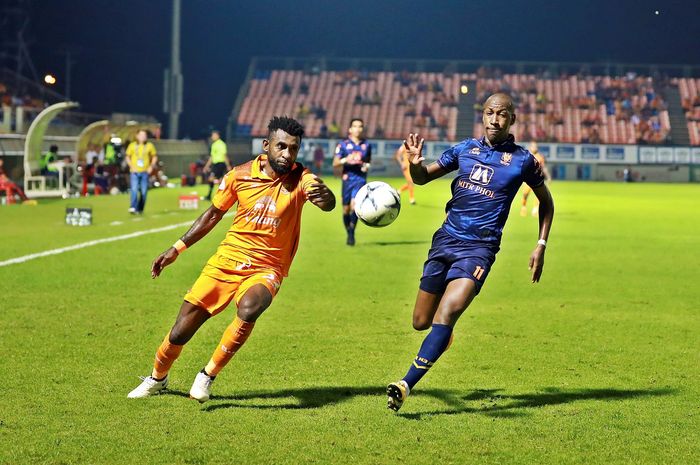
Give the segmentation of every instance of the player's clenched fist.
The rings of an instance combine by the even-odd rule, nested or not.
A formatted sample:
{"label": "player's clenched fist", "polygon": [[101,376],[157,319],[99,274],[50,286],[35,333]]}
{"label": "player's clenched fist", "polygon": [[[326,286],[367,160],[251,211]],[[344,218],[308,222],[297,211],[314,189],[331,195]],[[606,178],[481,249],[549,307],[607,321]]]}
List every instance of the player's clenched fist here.
{"label": "player's clenched fist", "polygon": [[333,209],[335,205],[335,196],[325,183],[318,177],[314,175],[315,182],[309,186],[309,190],[307,192],[307,196],[308,200],[325,211],[329,211]]}

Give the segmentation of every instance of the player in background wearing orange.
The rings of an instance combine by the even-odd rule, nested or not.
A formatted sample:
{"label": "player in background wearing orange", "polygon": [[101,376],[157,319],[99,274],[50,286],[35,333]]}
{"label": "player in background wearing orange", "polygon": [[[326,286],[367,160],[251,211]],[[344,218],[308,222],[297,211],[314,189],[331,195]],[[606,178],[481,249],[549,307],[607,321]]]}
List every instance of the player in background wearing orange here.
{"label": "player in background wearing orange", "polygon": [[[540,164],[542,170],[547,182],[550,178],[549,174],[546,168],[546,161],[539,151],[537,143],[533,141],[530,144],[528,148],[530,152]],[[525,183],[523,191],[522,204],[520,212],[520,215],[524,217],[527,216],[527,203],[528,197],[533,190]],[[531,212],[532,216],[538,216],[539,210],[539,200],[535,195],[535,204],[533,207]]]}
{"label": "player in background wearing orange", "polygon": [[245,164],[233,168],[222,180],[209,208],[196,220],[187,233],[153,261],[151,273],[154,279],[182,253],[210,232],[237,201],[238,205],[232,225],[215,253],[208,261],[199,277],[185,296],[175,323],[157,350],[152,372],[141,384],[128,394],[128,398],[143,398],[157,393],[167,387],[170,368],[181,352],[183,347],[206,321],[226,308],[233,299],[238,309],[235,319],[225,331],[209,362],[197,375],[190,391],[190,396],[202,402],[209,400],[212,381],[249,337],[257,320],[270,305],[291,265],[299,240],[302,207],[307,200],[326,212],[335,208],[335,197],[329,188],[316,176],[296,162],[304,130],[296,120],[286,117],[273,117],[268,126],[268,138],[263,141],[264,154]]}
{"label": "player in background wearing orange", "polygon": [[404,147],[402,144],[396,152],[395,157],[401,168],[403,175],[406,180],[406,184],[405,184],[399,188],[399,192],[403,192],[408,189],[409,195],[409,200],[411,205],[415,205],[414,188],[414,184],[409,172],[410,163]]}

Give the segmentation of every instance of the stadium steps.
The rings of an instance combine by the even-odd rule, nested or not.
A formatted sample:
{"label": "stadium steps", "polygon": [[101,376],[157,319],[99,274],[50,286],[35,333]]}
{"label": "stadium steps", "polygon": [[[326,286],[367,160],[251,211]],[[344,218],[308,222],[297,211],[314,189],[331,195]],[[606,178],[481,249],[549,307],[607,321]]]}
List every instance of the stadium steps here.
{"label": "stadium steps", "polygon": [[476,81],[469,81],[465,83],[468,85],[470,91],[466,95],[460,93],[457,107],[458,111],[456,129],[456,139],[460,141],[469,138],[473,136],[474,112],[474,105],[476,102]]}
{"label": "stadium steps", "polygon": [[670,122],[670,134],[674,145],[690,145],[690,138],[685,113],[682,107],[680,92],[677,86],[667,86],[665,90]]}

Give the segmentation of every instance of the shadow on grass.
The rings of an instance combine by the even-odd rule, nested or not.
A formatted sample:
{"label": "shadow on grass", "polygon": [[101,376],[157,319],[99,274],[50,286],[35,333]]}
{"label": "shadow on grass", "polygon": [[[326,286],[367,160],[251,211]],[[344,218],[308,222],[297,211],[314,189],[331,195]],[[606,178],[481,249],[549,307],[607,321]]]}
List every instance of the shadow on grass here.
{"label": "shadow on grass", "polygon": [[[280,409],[313,409],[345,402],[357,396],[378,396],[385,395],[386,391],[383,387],[371,386],[373,387],[324,387],[291,389],[275,391],[252,391],[234,395],[212,395],[211,402],[228,401],[223,403],[212,403],[203,408],[206,412],[226,408]],[[189,394],[181,391],[167,390],[163,395],[172,395],[189,398]]]}
{"label": "shadow on grass", "polygon": [[366,242],[365,245],[372,246],[393,246],[410,245],[423,244],[430,243],[430,241],[424,240],[414,240],[412,241],[408,240],[406,241],[382,241]]}
{"label": "shadow on grass", "polygon": [[561,405],[583,400],[612,401],[651,396],[660,396],[673,394],[676,390],[670,389],[573,389],[543,388],[541,392],[509,395],[502,393],[502,389],[493,389],[477,390],[465,395],[456,391],[434,390],[421,391],[419,395],[427,395],[440,400],[447,404],[448,408],[425,412],[409,413],[398,413],[403,418],[418,420],[425,416],[462,414],[467,413],[477,413],[494,417],[509,418],[527,415],[520,409],[535,408],[551,405]]}
{"label": "shadow on grass", "polygon": [[[426,416],[472,413],[502,418],[512,418],[528,414],[522,409],[535,408],[550,405],[561,405],[584,400],[613,401],[643,397],[671,395],[676,391],[672,389],[571,389],[543,388],[540,392],[508,395],[501,389],[479,389],[471,391],[464,391],[437,389],[418,390],[412,397],[426,396],[446,404],[447,408],[415,413],[398,413],[403,418],[418,420]],[[369,396],[384,397],[386,392],[383,387],[373,386],[358,387],[330,386],[279,390],[275,391],[253,391],[227,396],[212,396],[212,402],[204,407],[204,412],[230,408],[276,409],[314,409],[342,403],[352,399],[357,396]],[[188,397],[187,393],[169,390],[167,394]]]}

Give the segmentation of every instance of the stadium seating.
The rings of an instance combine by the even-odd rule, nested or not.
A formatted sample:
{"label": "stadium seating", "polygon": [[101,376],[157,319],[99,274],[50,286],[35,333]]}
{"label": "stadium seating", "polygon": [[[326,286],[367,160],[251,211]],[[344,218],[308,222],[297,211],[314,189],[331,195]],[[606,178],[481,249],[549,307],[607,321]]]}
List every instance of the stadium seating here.
{"label": "stadium seating", "polygon": [[[361,117],[367,122],[369,135],[376,138],[379,127],[386,138],[400,138],[410,131],[419,129],[430,139],[454,139],[456,135],[457,111],[456,107],[460,81],[474,76],[456,74],[414,73],[406,80],[402,81],[399,74],[388,72],[367,73],[366,77],[355,71],[345,72],[327,71],[311,74],[290,70],[277,70],[269,72],[258,72],[250,82],[250,87],[239,113],[237,131],[238,135],[265,136],[265,128],[270,114],[287,114],[301,119],[309,135],[318,136],[322,133],[322,124],[330,125],[334,120],[343,129],[352,117]],[[312,107],[321,107],[326,118],[318,118]],[[425,105],[430,114],[422,121],[421,111]],[[305,105],[309,112],[301,111],[300,105]],[[308,87],[305,93],[301,83]],[[435,120],[431,125],[430,116]],[[416,110],[413,116],[411,109]]]}
{"label": "stadium seating", "polygon": [[700,145],[700,79],[686,78],[675,79],[673,83],[677,85],[679,90],[683,109],[685,113],[691,145]]}
{"label": "stadium seating", "polygon": [[[670,122],[666,104],[654,89],[653,82],[650,77],[628,76],[615,78],[607,76],[562,76],[552,79],[545,79],[535,75],[507,74],[497,78],[482,78],[477,81],[477,101],[481,102],[490,94],[497,91],[509,92],[516,101],[519,123],[512,128],[517,140],[533,140],[578,143],[610,143],[623,144],[646,143],[663,143],[670,130]],[[481,109],[478,105],[473,134],[479,138],[483,132],[480,120]]]}
{"label": "stadium seating", "polygon": [[[630,144],[639,143],[664,144],[670,132],[670,121],[666,103],[651,77],[631,74],[619,77],[580,75],[551,76],[530,74],[504,74],[483,68],[474,73],[434,73],[331,71],[308,73],[298,70],[257,71],[252,79],[237,119],[237,134],[243,136],[264,136],[269,115],[282,113],[297,117],[303,122],[309,135],[323,138],[327,133],[325,127],[336,121],[343,129],[351,117],[357,116],[367,121],[369,137],[402,138],[410,131],[419,131],[429,140],[456,140],[460,84],[476,81],[476,98],[473,133],[477,138],[483,134],[480,119],[482,101],[492,92],[505,91],[514,96],[519,120],[512,130],[518,140]],[[688,121],[693,144],[700,143],[700,109],[694,113],[699,121]],[[697,98],[700,81],[682,80],[688,98]]]}

